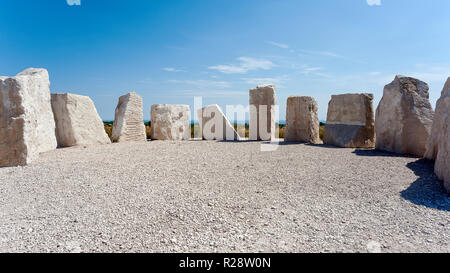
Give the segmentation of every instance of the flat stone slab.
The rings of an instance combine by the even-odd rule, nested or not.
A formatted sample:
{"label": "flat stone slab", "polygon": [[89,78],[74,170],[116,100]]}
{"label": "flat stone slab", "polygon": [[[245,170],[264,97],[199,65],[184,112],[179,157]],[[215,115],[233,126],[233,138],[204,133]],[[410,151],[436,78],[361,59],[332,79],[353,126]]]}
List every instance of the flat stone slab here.
{"label": "flat stone slab", "polygon": [[143,100],[141,96],[134,92],[130,92],[130,93],[120,97],[118,104],[115,111],[115,119],[113,124],[112,133],[112,138],[113,142],[140,141],[147,141],[146,133],[146,129],[143,120]]}
{"label": "flat stone slab", "polygon": [[276,90],[275,85],[261,85],[249,90],[249,94],[250,116],[249,127],[250,125],[249,138],[251,140],[259,140],[268,141],[276,138],[275,134],[276,130],[275,110],[276,100]]}
{"label": "flat stone slab", "polygon": [[151,106],[151,138],[155,140],[189,140],[191,136],[190,115],[190,109],[189,105],[176,105],[160,104],[156,104]]}
{"label": "flat stone slab", "polygon": [[443,180],[445,189],[450,193],[450,78],[448,78],[441,94],[440,98],[437,102],[431,133],[427,143],[425,157],[432,160],[435,160],[435,172],[439,179]]}
{"label": "flat stone slab", "polygon": [[205,140],[219,140],[236,141],[241,140],[241,138],[234,128],[233,126],[225,116],[221,109],[217,104],[213,104],[205,107],[197,111],[198,117],[202,130],[202,138]]}
{"label": "flat stone slab", "polygon": [[314,98],[305,96],[292,96],[287,99],[286,120],[286,125],[284,137],[284,140],[290,142],[304,142],[316,144],[322,143],[319,133],[320,124],[318,118],[318,105]]}
{"label": "flat stone slab", "polygon": [[378,106],[376,113],[375,129],[376,133],[376,148],[380,150],[423,157],[426,149],[426,143],[430,134],[433,121],[434,113],[431,105],[429,101],[429,86],[424,82],[414,78],[398,75],[391,83],[385,86],[382,98]]}
{"label": "flat stone slab", "polygon": [[325,126],[324,137],[324,143],[327,144],[347,148],[374,148],[375,144],[374,118],[373,103],[373,94],[361,93],[363,94],[351,94],[333,95],[328,105],[327,122]]}
{"label": "flat stone slab", "polygon": [[52,106],[56,124],[56,135],[59,148],[60,147],[86,146],[91,145],[107,144],[111,143],[109,138],[104,129],[104,125],[102,120],[98,114],[93,102],[89,97],[75,94],[66,93],[64,94],[51,94]]}
{"label": "flat stone slab", "polygon": [[50,85],[49,76],[47,70],[43,69],[30,68],[20,73],[14,77],[0,77],[0,167],[26,165],[30,163],[38,157],[40,153],[56,149],[55,124],[50,102]]}

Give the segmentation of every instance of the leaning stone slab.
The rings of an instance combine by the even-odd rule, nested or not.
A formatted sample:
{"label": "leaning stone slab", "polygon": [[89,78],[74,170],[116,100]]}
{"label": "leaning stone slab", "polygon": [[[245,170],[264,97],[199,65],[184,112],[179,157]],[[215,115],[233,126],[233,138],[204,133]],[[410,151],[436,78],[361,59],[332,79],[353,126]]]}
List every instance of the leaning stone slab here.
{"label": "leaning stone slab", "polygon": [[276,126],[275,114],[276,96],[276,89],[274,85],[261,85],[249,90],[250,115],[249,128],[250,126],[249,135],[249,140],[260,140],[267,141],[271,140],[275,138]]}
{"label": "leaning stone slab", "polygon": [[52,106],[56,124],[56,134],[59,147],[67,147],[102,144],[109,144],[111,142],[104,129],[104,126],[102,121],[98,114],[93,101],[89,98],[90,97],[67,93],[65,94],[51,94]]}
{"label": "leaning stone slab", "polygon": [[56,149],[55,124],[50,102],[50,85],[48,72],[44,69],[40,69],[30,68],[20,73],[14,77],[0,77],[0,166],[5,167],[26,165],[30,163],[38,157],[40,153]]}
{"label": "leaning stone slab", "polygon": [[116,142],[139,141],[146,141],[146,129],[143,120],[143,101],[141,96],[134,92],[130,93],[120,97],[118,104],[115,111],[115,119],[113,124],[112,133],[112,141]]}
{"label": "leaning stone slab", "polygon": [[318,105],[314,98],[305,96],[293,96],[288,98],[287,102],[286,117],[286,124],[284,140],[290,142],[306,142],[316,144],[322,143],[319,134],[319,129],[320,125],[318,119]]}
{"label": "leaning stone slab", "polygon": [[430,134],[433,120],[434,113],[431,105],[429,101],[428,85],[426,83],[414,78],[402,76],[396,76],[393,82],[385,86],[382,99],[379,104],[376,113],[375,131],[376,131],[376,149],[403,154],[408,154],[423,157],[427,140]]}
{"label": "leaning stone slab", "polygon": [[151,138],[155,140],[189,140],[191,135],[190,122],[190,107],[187,105],[177,105],[157,104],[151,106]]}
{"label": "leaning stone slab", "polygon": [[375,145],[374,118],[373,103],[373,94],[364,94],[351,94],[333,95],[328,106],[327,120],[324,133],[324,143],[327,144],[347,148],[373,148]]}
{"label": "leaning stone slab", "polygon": [[425,157],[432,160],[435,160],[435,172],[439,179],[444,180],[444,186],[450,194],[450,78],[448,78],[440,97],[437,103],[431,133],[427,143]]}
{"label": "leaning stone slab", "polygon": [[202,130],[202,138],[205,140],[220,140],[235,141],[242,140],[232,125],[225,116],[220,107],[216,104],[213,105],[210,105],[198,110],[198,117]]}

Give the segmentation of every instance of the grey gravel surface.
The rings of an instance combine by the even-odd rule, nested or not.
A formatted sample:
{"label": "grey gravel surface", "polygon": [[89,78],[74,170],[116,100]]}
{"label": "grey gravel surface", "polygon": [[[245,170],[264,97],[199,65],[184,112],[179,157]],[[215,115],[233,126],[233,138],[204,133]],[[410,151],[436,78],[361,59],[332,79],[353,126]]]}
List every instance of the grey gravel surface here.
{"label": "grey gravel surface", "polygon": [[126,143],[101,146],[60,149],[43,154],[38,161],[27,167],[0,168],[0,252],[369,252],[450,252],[450,199],[433,173],[432,164],[423,160],[374,151],[335,148],[321,145],[289,144],[280,145],[276,151],[260,152],[261,143],[255,142],[234,143],[198,141],[176,142],[153,141],[146,143]]}

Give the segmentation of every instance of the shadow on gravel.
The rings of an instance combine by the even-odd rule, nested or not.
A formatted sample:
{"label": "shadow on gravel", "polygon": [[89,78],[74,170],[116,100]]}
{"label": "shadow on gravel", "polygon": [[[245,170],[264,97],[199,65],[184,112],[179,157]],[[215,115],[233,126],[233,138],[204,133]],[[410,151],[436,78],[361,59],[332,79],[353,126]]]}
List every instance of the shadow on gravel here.
{"label": "shadow on gravel", "polygon": [[315,147],[323,148],[340,149],[347,149],[349,148],[345,148],[331,145],[327,144],[317,144],[309,143],[305,143],[306,146],[310,146]]}
{"label": "shadow on gravel", "polygon": [[251,143],[264,142],[262,141],[252,140],[244,139],[242,140],[211,140],[217,142],[221,142],[238,143]]}
{"label": "shadow on gravel", "polygon": [[297,142],[285,141],[281,141],[280,140],[279,145],[287,146],[288,145],[308,145],[308,143],[304,142]]}
{"label": "shadow on gravel", "polygon": [[417,205],[424,206],[430,208],[446,211],[450,211],[450,197],[443,188],[442,183],[438,179],[434,173],[434,169],[433,162],[425,159],[421,159],[407,164],[407,167],[413,171],[419,178],[414,182],[405,190],[400,195],[405,199]]}
{"label": "shadow on gravel", "polygon": [[400,154],[389,152],[372,149],[356,149],[353,153],[359,156],[365,156],[369,157],[373,156],[382,157],[401,157],[412,158],[416,158],[418,157],[408,155]]}
{"label": "shadow on gravel", "polygon": [[285,141],[281,141],[280,140],[279,145],[285,146],[290,145],[302,145],[315,147],[322,148],[328,148],[339,149],[343,149],[343,148],[335,146],[324,144],[314,144],[306,142],[301,142]]}

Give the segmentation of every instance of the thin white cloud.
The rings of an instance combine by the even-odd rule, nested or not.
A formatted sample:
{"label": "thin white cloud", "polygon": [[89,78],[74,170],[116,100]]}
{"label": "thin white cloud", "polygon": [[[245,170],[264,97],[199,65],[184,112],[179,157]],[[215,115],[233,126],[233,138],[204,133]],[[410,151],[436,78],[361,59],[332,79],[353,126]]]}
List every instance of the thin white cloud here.
{"label": "thin white cloud", "polygon": [[181,84],[192,85],[201,88],[226,88],[230,87],[230,83],[225,81],[221,81],[201,80],[169,80],[170,83],[176,83]]}
{"label": "thin white cloud", "polygon": [[273,78],[242,78],[242,80],[249,84],[253,84],[257,85],[262,84],[274,84],[279,82],[279,79]]}
{"label": "thin white cloud", "polygon": [[283,49],[288,49],[289,47],[289,46],[285,44],[272,41],[266,41],[266,43]]}
{"label": "thin white cloud", "polygon": [[295,67],[296,72],[303,75],[308,77],[311,76],[317,76],[325,78],[329,78],[333,76],[332,75],[322,72],[322,71],[326,69],[322,67],[311,66],[304,64],[306,65],[303,65]]}
{"label": "thin white cloud", "polygon": [[382,2],[381,4],[381,0],[366,0],[367,4],[370,6],[381,6]]}
{"label": "thin white cloud", "polygon": [[271,61],[263,59],[257,59],[249,57],[240,57],[237,59],[240,63],[237,65],[229,65],[231,64],[224,65],[220,65],[212,66],[208,67],[209,69],[218,71],[225,74],[244,74],[248,72],[249,71],[262,69],[263,70],[268,70],[274,67],[275,66]]}
{"label": "thin white cloud", "polygon": [[305,67],[302,72],[302,73],[307,74],[321,70],[323,69],[320,67]]}
{"label": "thin white cloud", "polygon": [[137,81],[138,84],[148,84],[153,82],[151,78],[147,77],[143,79]]}
{"label": "thin white cloud", "polygon": [[184,72],[186,71],[170,67],[167,67],[162,69],[165,71],[170,72]]}
{"label": "thin white cloud", "polygon": [[264,78],[242,78],[242,80],[249,84],[259,85],[264,84],[279,84],[287,80],[288,79],[287,76],[280,76],[282,77],[270,78],[272,77]]}
{"label": "thin white cloud", "polygon": [[427,72],[417,72],[405,73],[405,76],[410,76],[421,80],[427,82],[440,81],[444,81],[449,77],[450,73],[450,71],[444,72],[434,71],[431,71]]}
{"label": "thin white cloud", "polygon": [[80,6],[81,4],[81,0],[66,0],[67,4],[70,6],[75,6],[73,5]]}
{"label": "thin white cloud", "polygon": [[[328,57],[341,58],[345,58],[345,57],[341,55],[334,52],[328,51],[318,51],[304,50],[300,50],[301,52],[309,54],[319,55]],[[305,55],[301,54],[299,55],[303,56]]]}
{"label": "thin white cloud", "polygon": [[249,71],[246,69],[240,66],[226,65],[218,65],[216,66],[210,66],[209,69],[216,70],[222,73],[227,74],[243,74]]}
{"label": "thin white cloud", "polygon": [[248,96],[248,91],[242,91],[222,90],[209,90],[205,91],[193,90],[179,90],[178,92],[177,90],[175,97],[184,96],[192,97],[195,96],[201,96],[205,98],[220,98],[234,96]]}
{"label": "thin white cloud", "polygon": [[306,57],[309,55],[315,55],[333,58],[344,60],[352,62],[361,64],[365,64],[367,63],[366,61],[354,59],[331,51],[323,51],[305,50],[300,50],[301,53],[297,55],[301,57]]}
{"label": "thin white cloud", "polygon": [[321,51],[323,52],[318,52],[318,54],[325,56],[333,57],[338,58],[343,58],[343,56],[333,52],[325,51]]}
{"label": "thin white cloud", "polygon": [[[425,64],[416,64],[412,70],[408,71],[396,71],[396,74],[412,77],[419,79],[428,83],[432,83],[436,82],[440,83],[445,81],[450,75],[450,66],[443,65]],[[392,73],[381,73],[377,76],[383,76],[384,82],[386,84],[393,80],[395,75]],[[387,82],[386,79],[391,79]]]}
{"label": "thin white cloud", "polygon": [[311,74],[320,76],[324,76],[325,74],[318,72],[324,69],[321,67],[312,67],[308,65],[302,65],[300,68],[299,73],[306,75],[310,75]]}

